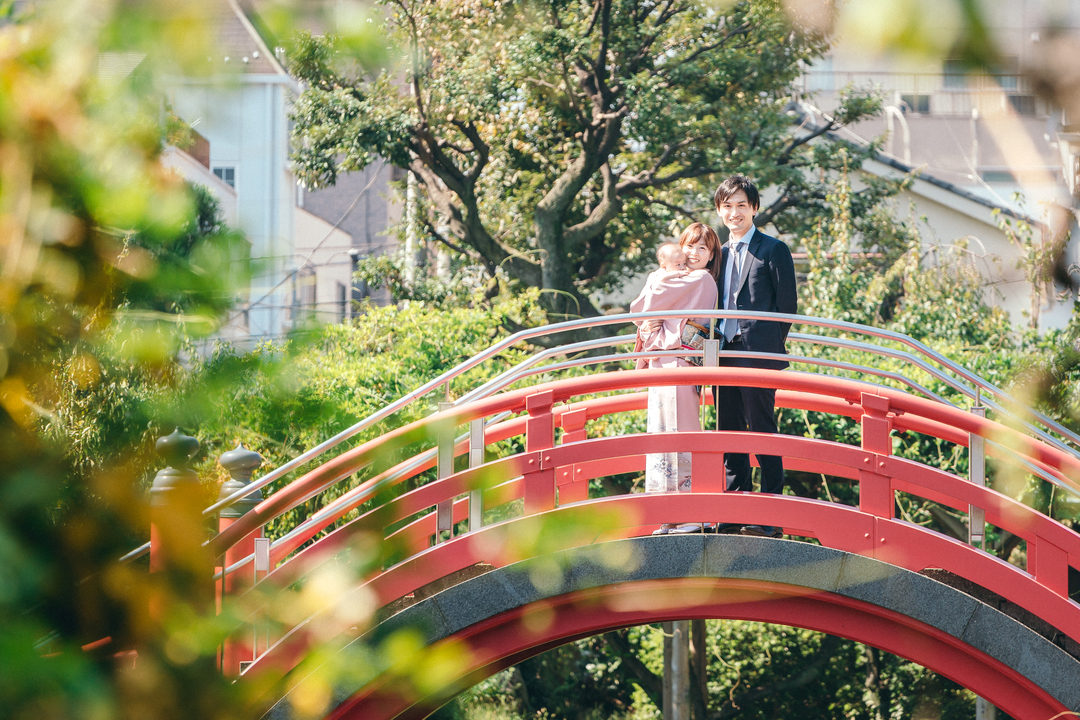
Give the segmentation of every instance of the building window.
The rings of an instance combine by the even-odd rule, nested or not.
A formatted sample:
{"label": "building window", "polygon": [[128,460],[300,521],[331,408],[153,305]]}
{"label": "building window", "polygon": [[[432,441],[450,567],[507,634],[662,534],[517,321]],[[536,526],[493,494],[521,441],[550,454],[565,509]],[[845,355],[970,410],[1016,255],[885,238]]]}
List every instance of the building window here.
{"label": "building window", "polygon": [[903,94],[901,98],[905,111],[920,114],[930,114],[930,95],[926,94]]}
{"label": "building window", "polygon": [[227,166],[218,166],[213,168],[212,173],[231,187],[235,188],[235,167]]}
{"label": "building window", "polygon": [[1016,177],[1010,171],[984,171],[981,173],[984,181],[988,183],[1005,183],[1012,184],[1016,182]]}
{"label": "building window", "polygon": [[957,60],[951,59],[945,62],[943,71],[944,79],[944,88],[949,89],[966,89],[968,85],[968,69]]}
{"label": "building window", "polygon": [[998,84],[1003,90],[1016,92],[1019,88],[1019,76],[1020,72],[1019,59],[1017,56],[1006,56],[1002,58],[997,71],[994,75],[994,77]]}
{"label": "building window", "polygon": [[1008,101],[1017,114],[1022,115],[1031,116],[1036,115],[1036,98],[1031,95],[1008,95]]}

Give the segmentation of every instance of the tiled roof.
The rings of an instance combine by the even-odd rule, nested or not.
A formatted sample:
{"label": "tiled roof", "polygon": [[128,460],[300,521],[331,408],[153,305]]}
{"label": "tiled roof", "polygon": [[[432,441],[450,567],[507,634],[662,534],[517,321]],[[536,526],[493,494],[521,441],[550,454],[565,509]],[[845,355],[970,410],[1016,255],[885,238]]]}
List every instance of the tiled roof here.
{"label": "tiled roof", "polygon": [[210,60],[216,64],[229,64],[232,68],[239,67],[243,73],[264,74],[286,74],[244,12],[235,0],[218,0],[214,5],[214,17],[209,19],[217,28],[217,41],[213,49],[214,55]]}

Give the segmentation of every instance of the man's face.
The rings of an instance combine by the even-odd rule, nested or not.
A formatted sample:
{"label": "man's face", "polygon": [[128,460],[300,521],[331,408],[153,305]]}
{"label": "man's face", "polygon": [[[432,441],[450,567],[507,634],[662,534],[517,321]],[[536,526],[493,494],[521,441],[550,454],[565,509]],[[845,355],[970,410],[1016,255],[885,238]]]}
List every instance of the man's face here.
{"label": "man's face", "polygon": [[717,209],[725,225],[733,235],[740,238],[748,232],[753,225],[753,218],[758,208],[751,206],[744,190],[738,190],[720,204]]}

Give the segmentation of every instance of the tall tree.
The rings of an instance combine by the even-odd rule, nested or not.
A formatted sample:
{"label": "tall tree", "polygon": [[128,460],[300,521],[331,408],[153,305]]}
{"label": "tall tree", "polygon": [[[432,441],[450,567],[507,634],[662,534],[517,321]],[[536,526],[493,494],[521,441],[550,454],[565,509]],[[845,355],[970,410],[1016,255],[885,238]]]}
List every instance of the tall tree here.
{"label": "tall tree", "polygon": [[493,279],[500,270],[521,285],[541,288],[548,312],[591,316],[600,312],[589,297],[614,288],[649,262],[648,248],[661,236],[711,214],[711,190],[718,177],[737,171],[752,175],[763,188],[774,188],[759,218],[789,232],[805,228],[805,212],[826,197],[821,182],[841,164],[833,145],[811,142],[836,127],[876,111],[877,103],[864,96],[850,96],[828,125],[793,133],[791,84],[803,66],[826,50],[826,38],[794,29],[776,0],[716,4],[702,0],[525,0],[521,2],[438,0],[387,0],[386,32],[406,50],[405,86],[386,70],[376,77],[345,61],[333,37],[299,36],[291,68],[308,86],[295,105],[294,158],[299,177],[309,188],[334,184],[339,173],[363,168],[378,156],[410,171],[421,187],[421,221],[428,236],[481,265]]}

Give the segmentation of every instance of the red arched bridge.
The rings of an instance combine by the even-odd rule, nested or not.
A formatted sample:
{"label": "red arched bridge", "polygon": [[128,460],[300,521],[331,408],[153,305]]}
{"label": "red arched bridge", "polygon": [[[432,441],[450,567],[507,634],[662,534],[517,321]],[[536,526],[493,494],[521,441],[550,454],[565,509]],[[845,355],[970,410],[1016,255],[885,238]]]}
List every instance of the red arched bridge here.
{"label": "red arched bridge", "polygon": [[[792,355],[796,370],[780,371],[718,367],[715,347],[705,349],[704,367],[587,373],[635,353],[602,354],[603,348],[633,341],[629,335],[547,349],[426,417],[323,459],[325,452],[520,341],[629,319],[618,316],[520,332],[290,463],[234,491],[206,511],[209,515],[247,498],[251,509],[225,521],[208,546],[223,560],[219,588],[247,611],[278,594],[319,587],[319,601],[281,625],[255,609],[222,652],[223,670],[261,689],[266,717],[287,719],[315,709],[328,718],[421,718],[481,678],[570,640],[636,624],[696,618],[734,618],[795,625],[849,638],[913,660],[965,686],[1016,718],[1047,719],[1080,709],[1080,604],[1080,534],[985,485],[985,459],[1052,483],[1072,497],[1080,492],[1079,437],[1032,410],[1014,410],[1006,394],[909,337],[840,322],[781,315],[797,324],[827,328],[832,336],[791,333],[790,349],[810,348],[814,356]],[[861,425],[859,446],[795,436],[708,432],[591,436],[587,423],[646,408],[648,387],[662,385],[777,387],[777,405],[852,418]],[[780,495],[724,492],[722,459],[727,451],[781,455],[787,468],[857,483],[858,506]],[[589,480],[644,469],[646,453],[691,452],[693,492],[589,497]],[[917,433],[969,449],[969,478],[893,454],[893,431]],[[265,525],[394,453],[408,455],[400,463],[342,493],[273,541],[259,539]],[[896,517],[898,494],[931,501],[967,517],[968,543]],[[778,524],[791,540],[702,534],[651,536],[660,523]],[[981,549],[987,523],[1026,541],[1026,567],[1018,567]],[[317,464],[263,500],[251,494],[313,460]],[[872,364],[835,360],[820,347],[837,347]],[[971,400],[961,408],[923,386],[949,387],[949,396]],[[403,658],[424,668],[420,680],[394,663]],[[392,560],[371,564],[380,545],[393,547]],[[414,478],[434,468],[436,479],[417,487]],[[752,313],[716,312],[715,316],[763,317]],[[522,388],[539,374],[555,379]],[[498,442],[505,454],[484,453]]]}

